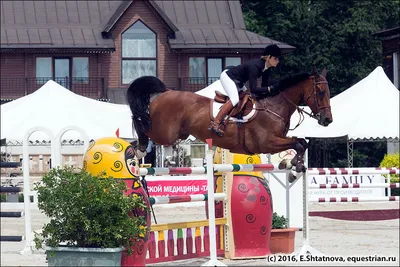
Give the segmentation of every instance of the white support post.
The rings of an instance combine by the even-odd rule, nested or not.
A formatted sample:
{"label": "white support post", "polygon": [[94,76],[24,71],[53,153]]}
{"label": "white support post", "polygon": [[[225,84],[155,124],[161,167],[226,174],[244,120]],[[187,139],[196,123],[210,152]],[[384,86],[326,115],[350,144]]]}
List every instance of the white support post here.
{"label": "white support post", "polygon": [[30,166],[28,145],[29,141],[29,136],[34,132],[27,132],[23,141],[23,179],[24,177],[23,185],[24,199],[25,233],[25,245],[24,249],[19,253],[24,254],[32,254],[31,241],[33,240],[32,236],[31,227],[30,201],[30,182],[29,178],[30,174]]}
{"label": "white support post", "polygon": [[310,254],[314,256],[323,256],[323,254],[311,246],[310,247],[309,236],[309,211],[308,188],[308,150],[306,150],[304,157],[305,164],[306,168],[306,172],[303,175],[303,246],[300,248],[294,251],[291,255],[295,255],[298,261],[301,255],[306,255]]}
{"label": "white support post", "polygon": [[212,149],[211,140],[208,142],[208,148],[206,153],[207,171],[207,176],[208,198],[208,203],[209,225],[209,233],[210,239],[209,237],[210,247],[210,260],[201,266],[228,266],[217,260],[216,246],[216,236],[215,213],[215,209],[214,186],[214,172],[213,153]]}
{"label": "white support post", "polygon": [[289,228],[291,224],[290,221],[290,191],[289,176],[289,172],[290,171],[286,172],[286,182],[285,186],[286,202],[286,216],[288,224],[288,226]]}

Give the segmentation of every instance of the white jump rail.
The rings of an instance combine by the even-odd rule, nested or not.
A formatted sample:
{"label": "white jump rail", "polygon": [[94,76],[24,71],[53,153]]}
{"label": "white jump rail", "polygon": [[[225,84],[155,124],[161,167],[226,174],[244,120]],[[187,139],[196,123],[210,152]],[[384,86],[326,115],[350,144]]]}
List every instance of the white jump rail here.
{"label": "white jump rail", "polygon": [[[327,203],[334,202],[360,202],[383,201],[399,201],[399,196],[377,197],[341,197],[315,198],[309,199],[309,189],[320,189],[343,188],[360,188],[364,187],[377,188],[381,187],[390,189],[391,188],[399,188],[399,183],[391,184],[389,182],[384,184],[372,184],[367,186],[356,184],[346,184],[318,185],[308,186],[308,179],[309,175],[325,175],[333,174],[337,175],[344,174],[388,174],[387,181],[390,181],[390,174],[400,174],[400,168],[308,168],[305,173],[303,181],[303,246],[295,251],[291,254],[297,257],[298,260],[301,255],[313,254],[312,255],[320,256],[324,255],[310,245],[309,236],[309,202],[323,202]],[[306,151],[305,156],[306,167],[308,164],[308,151]]]}
{"label": "white jump rail", "polygon": [[355,183],[351,184],[323,184],[309,185],[309,189],[328,189],[357,188],[400,188],[400,183],[382,183],[364,184]]}

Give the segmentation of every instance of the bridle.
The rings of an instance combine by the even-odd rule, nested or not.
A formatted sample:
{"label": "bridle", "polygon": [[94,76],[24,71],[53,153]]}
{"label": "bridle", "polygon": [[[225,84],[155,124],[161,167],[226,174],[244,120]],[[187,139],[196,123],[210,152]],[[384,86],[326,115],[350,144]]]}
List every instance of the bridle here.
{"label": "bridle", "polygon": [[310,113],[304,110],[304,108],[301,108],[286,97],[284,93],[280,92],[280,93],[287,101],[295,106],[300,116],[299,117],[299,121],[296,126],[292,129],[288,130],[293,130],[297,128],[304,120],[304,113],[313,118],[319,121],[321,117],[321,111],[325,109],[331,109],[330,105],[322,106],[320,106],[318,101],[317,94],[316,86],[319,84],[328,84],[328,82],[326,81],[316,81],[314,76],[312,76],[313,82],[314,82],[313,87],[313,89],[307,97],[303,104],[307,104],[307,103],[313,94],[314,100],[315,105],[316,103],[317,109],[317,113],[312,112]]}
{"label": "bridle", "polygon": [[310,116],[310,117],[315,119],[319,121],[321,115],[320,115],[322,110],[327,109],[331,109],[330,105],[323,106],[319,106],[319,102],[318,102],[316,86],[319,84],[328,84],[328,82],[326,81],[315,81],[315,79],[313,76],[312,78],[314,82],[313,89],[307,97],[304,102],[306,105],[312,94],[314,97],[314,103],[316,103],[317,109],[318,111],[315,115],[314,112],[309,113],[303,109],[300,109],[299,106],[298,106],[292,102],[296,107],[299,112],[303,112]]}

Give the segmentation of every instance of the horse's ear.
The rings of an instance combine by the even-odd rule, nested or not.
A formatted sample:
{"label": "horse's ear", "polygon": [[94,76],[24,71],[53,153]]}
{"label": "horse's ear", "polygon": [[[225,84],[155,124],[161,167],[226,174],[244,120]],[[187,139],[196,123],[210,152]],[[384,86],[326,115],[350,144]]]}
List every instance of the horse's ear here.
{"label": "horse's ear", "polygon": [[313,74],[318,74],[318,72],[315,64],[313,67]]}
{"label": "horse's ear", "polygon": [[327,71],[325,67],[322,71],[321,75],[324,77],[326,77],[327,73]]}

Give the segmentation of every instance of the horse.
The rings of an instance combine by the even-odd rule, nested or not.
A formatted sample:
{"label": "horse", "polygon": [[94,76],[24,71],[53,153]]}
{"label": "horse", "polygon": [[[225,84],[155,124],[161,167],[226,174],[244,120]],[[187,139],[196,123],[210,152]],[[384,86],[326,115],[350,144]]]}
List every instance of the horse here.
{"label": "horse", "polygon": [[213,145],[229,150],[230,152],[250,155],[262,153],[276,153],[293,148],[296,152],[296,156],[289,162],[283,161],[279,164],[279,168],[290,168],[295,167],[296,172],[305,172],[304,161],[304,154],[308,146],[305,139],[286,136],[290,126],[290,119],[296,109],[302,112],[298,105],[304,104],[310,107],[312,114],[307,114],[318,120],[319,125],[326,127],[333,121],[330,104],[330,90],[325,76],[327,72],[325,68],[320,75],[314,66],[314,71],[310,73],[301,73],[282,80],[279,84],[279,94],[267,97],[261,97],[251,96],[255,105],[251,105],[249,109],[254,109],[257,113],[254,118],[245,123],[227,123],[224,136],[220,136],[208,130],[212,114],[211,108],[213,99],[187,91],[169,90],[161,80],[153,76],[143,76],[136,79],[131,83],[127,91],[127,101],[132,114],[132,125],[138,136],[138,144],[136,148],[138,158],[144,157],[149,138],[154,142],[164,146],[172,145],[177,141],[186,139],[191,135],[204,142],[211,137]]}

